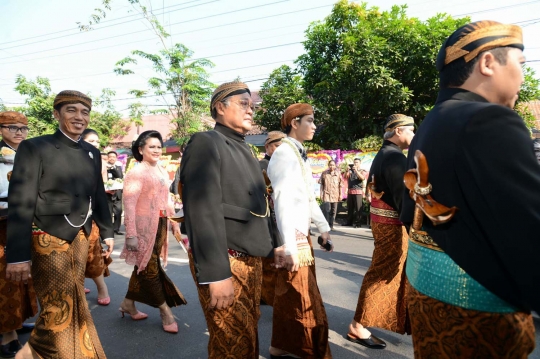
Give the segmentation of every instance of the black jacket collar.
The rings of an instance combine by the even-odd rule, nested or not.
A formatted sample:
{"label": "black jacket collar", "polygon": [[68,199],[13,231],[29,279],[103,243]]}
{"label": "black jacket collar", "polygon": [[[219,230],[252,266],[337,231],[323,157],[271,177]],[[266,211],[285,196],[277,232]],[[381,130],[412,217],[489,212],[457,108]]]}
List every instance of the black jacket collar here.
{"label": "black jacket collar", "polygon": [[382,148],[387,147],[391,147],[401,152],[402,152],[401,148],[396,144],[388,140],[384,140],[382,147]]}
{"label": "black jacket collar", "polygon": [[265,153],[264,159],[268,160],[268,161],[272,158],[266,154]]}
{"label": "black jacket collar", "polygon": [[218,122],[216,122],[216,124],[214,128],[214,130],[222,134],[227,137],[239,142],[245,142],[245,135],[242,134],[237,132],[230,128]]}
{"label": "black jacket collar", "polygon": [[1,140],[0,141],[0,148],[3,147],[7,147],[11,149],[16,152],[16,149],[6,143],[5,141]]}
{"label": "black jacket collar", "polygon": [[490,102],[483,97],[473,92],[460,88],[446,88],[440,90],[437,99],[436,104],[439,104],[445,101],[450,100],[476,101],[477,102]]}
{"label": "black jacket collar", "polygon": [[83,140],[81,139],[77,142],[76,142],[69,138],[63,133],[59,130],[57,130],[53,136],[61,143],[69,147],[77,149],[81,148],[81,144],[79,143]]}

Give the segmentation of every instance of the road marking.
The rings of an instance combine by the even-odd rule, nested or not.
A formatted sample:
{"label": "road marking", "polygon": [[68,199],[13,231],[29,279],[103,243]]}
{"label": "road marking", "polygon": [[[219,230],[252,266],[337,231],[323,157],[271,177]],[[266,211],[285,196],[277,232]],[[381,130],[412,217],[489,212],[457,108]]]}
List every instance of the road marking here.
{"label": "road marking", "polygon": [[[169,257],[168,260],[168,262],[183,263],[189,263],[189,260],[187,259],[175,258]],[[116,256],[118,256],[122,253],[119,251],[113,251],[112,254]]]}

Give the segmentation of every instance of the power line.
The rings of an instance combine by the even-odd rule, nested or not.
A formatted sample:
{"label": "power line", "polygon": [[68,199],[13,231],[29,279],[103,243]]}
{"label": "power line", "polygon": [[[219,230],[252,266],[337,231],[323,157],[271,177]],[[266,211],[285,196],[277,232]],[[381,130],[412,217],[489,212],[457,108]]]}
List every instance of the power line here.
{"label": "power line", "polygon": [[494,8],[488,9],[472,12],[455,15],[452,16],[454,17],[458,17],[475,14],[494,11],[505,9],[508,8],[512,8],[533,3],[537,3],[540,2],[540,0],[534,0],[536,1],[531,1],[523,3],[516,4],[505,6]]}
{"label": "power line", "polygon": [[[45,59],[58,57],[62,57],[72,55],[77,55],[86,52],[88,52],[110,48],[116,48],[120,45],[117,44],[107,46],[103,46],[86,50],[72,52],[41,57],[14,61],[4,62],[0,63],[0,65],[5,65],[15,63],[25,62]],[[299,33],[301,32],[293,32],[269,37],[244,40],[236,42],[224,44],[227,45],[232,45],[236,44],[269,39],[286,35],[290,35]],[[133,41],[131,42],[125,42],[121,45],[126,45],[130,44],[139,43],[156,39],[154,37],[146,39]],[[272,31],[270,30],[260,31],[263,32]],[[271,30],[282,29],[280,28],[275,28]],[[230,38],[230,36],[221,38]],[[198,43],[203,43],[202,41]],[[206,48],[201,49],[205,50]]]}
{"label": "power line", "polygon": [[[292,14],[307,11],[328,7],[333,5],[323,5],[325,6],[314,7],[293,11],[272,15],[268,15],[266,16],[228,23],[210,27],[206,27],[183,32],[175,33],[170,36],[173,36],[207,30],[212,29],[249,22],[260,20]],[[38,51],[20,55],[23,56],[46,52],[66,48],[71,48],[75,46],[85,45],[89,43],[98,42],[115,38],[131,35],[149,30],[144,30],[113,36],[106,38],[89,41],[82,44],[78,44],[63,46],[51,49]],[[12,57],[3,57],[5,58],[0,58],[0,60],[9,59]]]}
{"label": "power line", "polygon": [[[0,43],[0,45],[3,45],[16,42],[24,41],[48,36],[71,31],[77,31],[76,35],[77,34],[82,33],[79,29],[75,29],[71,28],[72,29],[67,29],[49,33],[30,37],[6,42]],[[120,20],[126,18],[135,16],[139,16],[142,14],[133,14],[114,19],[100,21],[99,24],[102,24]],[[202,1],[200,0],[194,0],[183,3],[167,6],[156,10],[163,10],[167,8],[175,7],[195,2]],[[156,15],[161,15],[160,13]],[[218,1],[220,0],[215,0]],[[181,10],[183,9],[178,9]],[[102,28],[97,28],[100,29]],[[97,29],[92,29],[95,30]]]}
{"label": "power line", "polygon": [[[171,26],[206,19],[219,16],[228,15],[234,13],[250,10],[267,6],[273,5],[284,2],[288,1],[290,0],[280,0],[275,2],[255,6],[231,11],[188,20],[175,23],[168,25]],[[10,49],[48,41],[54,40],[71,36],[78,35],[78,33],[74,34],[64,35],[61,36],[45,40],[33,42],[28,43],[4,48],[5,49]],[[114,38],[127,35],[131,35],[143,32],[150,31],[150,29],[145,29],[143,30],[137,31],[126,34],[111,37],[90,41],[88,42],[92,42],[101,41],[107,39]],[[134,20],[130,20],[122,23],[105,26],[100,28],[100,29],[118,25],[127,23],[139,20],[138,18]],[[186,8],[189,8],[207,4],[219,0],[214,0],[207,3],[192,6]],[[45,50],[41,52],[52,51],[50,50]],[[67,47],[75,46],[71,45]]]}

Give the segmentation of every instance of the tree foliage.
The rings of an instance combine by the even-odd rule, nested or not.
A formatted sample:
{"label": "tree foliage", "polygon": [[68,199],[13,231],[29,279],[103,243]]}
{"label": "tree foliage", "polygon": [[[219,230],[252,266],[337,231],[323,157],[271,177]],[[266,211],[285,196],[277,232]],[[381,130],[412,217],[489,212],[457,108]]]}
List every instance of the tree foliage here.
{"label": "tree foliage", "polygon": [[348,147],[357,139],[373,134],[381,135],[384,118],[393,113],[404,113],[415,117],[417,121],[424,117],[434,103],[438,92],[438,76],[434,64],[437,52],[444,39],[460,26],[468,22],[468,18],[454,19],[447,15],[438,15],[423,22],[416,18],[406,17],[406,6],[395,6],[389,11],[379,11],[376,7],[368,8],[366,3],[358,4],[342,0],[335,4],[331,14],[322,22],[313,23],[306,32],[305,53],[296,61],[304,78],[304,88],[318,108],[326,114],[323,129],[320,134],[320,142],[331,148]]}
{"label": "tree foliage", "polygon": [[[146,6],[138,0],[127,0],[140,15],[144,18],[160,41],[163,48],[157,53],[151,53],[140,50],[133,50],[129,56],[117,62],[114,72],[119,75],[131,75],[135,73],[129,66],[137,64],[140,59],[151,62],[156,75],[148,79],[148,89],[133,89],[128,92],[137,98],[137,101],[129,105],[130,117],[138,126],[142,124],[142,116],[147,113],[162,113],[170,115],[173,126],[172,134],[180,146],[185,145],[193,133],[206,129],[202,121],[203,114],[208,113],[209,100],[215,85],[208,80],[209,76],[207,69],[214,66],[212,62],[206,59],[192,59],[193,52],[180,42],[168,47],[166,40],[170,36],[154,14],[151,7],[151,1]],[[92,25],[98,24],[111,9],[111,0],[102,0],[103,9],[97,8],[91,16],[88,25],[79,25],[80,31],[86,31],[92,29]],[[161,97],[167,105],[166,109],[149,111],[147,106],[143,105],[140,100],[151,93]],[[172,103],[169,99],[170,95],[175,99]]]}
{"label": "tree foliage", "polygon": [[28,79],[22,75],[18,75],[16,79],[16,85],[15,90],[21,95],[25,96],[25,106],[17,107],[12,109],[22,113],[28,118],[30,128],[28,138],[53,133],[58,129],[58,121],[53,117],[53,103],[55,95],[51,90],[50,81],[46,78],[38,77],[34,80]]}
{"label": "tree foliage", "polygon": [[535,78],[535,72],[531,67],[525,66],[523,71],[525,79],[520,92],[518,100],[516,104],[516,110],[524,120],[526,124],[529,128],[534,128],[536,119],[531,111],[527,106],[527,103],[536,100],[540,100],[540,80],[537,78]]}
{"label": "tree foliage", "polygon": [[112,99],[115,95],[114,91],[110,89],[103,89],[101,95],[93,99],[93,107],[91,113],[90,127],[98,132],[100,140],[100,144],[104,147],[108,145],[115,137],[126,135],[131,122],[132,121],[122,119],[122,114],[117,111],[112,103]]}
{"label": "tree foliage", "polygon": [[255,114],[255,122],[269,131],[277,130],[281,130],[281,117],[285,109],[291,104],[301,102],[310,102],[302,86],[302,76],[296,71],[287,65],[284,65],[272,71],[267,80],[262,86],[259,92],[263,105]]}

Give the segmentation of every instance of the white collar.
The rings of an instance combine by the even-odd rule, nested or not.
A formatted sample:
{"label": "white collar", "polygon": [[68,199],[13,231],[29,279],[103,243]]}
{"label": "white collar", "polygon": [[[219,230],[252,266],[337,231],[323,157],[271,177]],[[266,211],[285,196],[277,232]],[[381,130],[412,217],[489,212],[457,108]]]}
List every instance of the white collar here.
{"label": "white collar", "polygon": [[81,138],[80,136],[78,140],[74,140],[63,132],[61,129],[58,130],[65,136],[72,141],[76,143],[79,143],[81,139]]}

